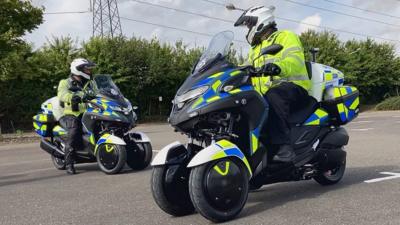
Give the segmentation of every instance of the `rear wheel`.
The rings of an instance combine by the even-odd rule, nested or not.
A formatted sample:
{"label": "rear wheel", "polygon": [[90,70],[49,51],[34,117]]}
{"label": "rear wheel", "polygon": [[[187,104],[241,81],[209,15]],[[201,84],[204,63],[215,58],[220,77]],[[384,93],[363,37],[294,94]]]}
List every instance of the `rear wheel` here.
{"label": "rear wheel", "polygon": [[127,151],[127,164],[131,169],[136,170],[141,170],[145,168],[150,164],[152,157],[152,147],[150,142],[145,142],[143,143],[135,143],[130,146]]}
{"label": "rear wheel", "polygon": [[342,162],[338,163],[338,164],[335,168],[318,172],[318,173],[314,178],[315,181],[322,185],[332,185],[338,183],[343,177],[345,172],[346,166],[346,160],[345,158]]}
{"label": "rear wheel", "polygon": [[121,145],[118,145],[106,143],[99,146],[98,147],[96,155],[97,161],[97,162],[100,168],[104,173],[109,174],[115,174],[120,172],[123,168],[126,162],[127,155],[125,147]]}
{"label": "rear wheel", "polygon": [[56,169],[61,170],[65,170],[65,160],[61,158],[57,157],[56,157],[53,155],[51,155],[51,159]]}
{"label": "rear wheel", "polygon": [[193,203],[197,211],[206,218],[214,222],[221,222],[233,219],[235,217],[240,213],[247,200],[249,188],[249,174],[244,164],[240,161],[234,158],[225,158],[220,160],[210,162],[206,164],[196,167],[191,171],[189,183],[189,192]]}
{"label": "rear wheel", "polygon": [[[66,167],[65,162],[64,156],[60,157],[57,157],[53,155],[51,155],[51,159],[56,169],[61,170],[65,170]],[[62,152],[65,152],[65,145],[63,141],[58,141],[54,143],[61,149]]]}
{"label": "rear wheel", "polygon": [[[177,166],[173,167],[163,166],[159,166],[154,168],[152,173],[151,184],[152,194],[155,201],[160,208],[165,212],[171,215],[176,216],[182,216],[190,214],[194,212],[194,207],[192,203],[189,195],[188,180],[188,176],[184,174],[184,176],[180,176],[180,174],[175,172],[179,169]],[[183,177],[186,179],[181,179]]]}

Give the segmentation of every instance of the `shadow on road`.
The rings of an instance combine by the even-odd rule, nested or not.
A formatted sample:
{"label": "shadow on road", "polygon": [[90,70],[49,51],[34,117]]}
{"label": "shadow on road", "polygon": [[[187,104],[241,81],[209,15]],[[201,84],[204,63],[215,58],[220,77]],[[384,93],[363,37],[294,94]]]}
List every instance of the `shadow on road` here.
{"label": "shadow on road", "polygon": [[[0,187],[12,185],[24,184],[32,182],[36,182],[51,179],[57,178],[61,179],[68,175],[63,171],[57,170],[55,167],[53,171],[51,168],[44,173],[41,171],[28,171],[21,173],[5,175],[6,176],[0,176]],[[145,172],[152,169],[150,166],[143,170],[137,171],[131,169],[126,165],[123,170],[118,174],[112,175],[107,175],[102,172],[98,167],[97,163],[89,163],[87,164],[79,164],[75,166],[78,174],[73,176],[85,175],[89,176],[94,173],[97,173],[104,176],[123,176],[127,174],[133,174]]]}
{"label": "shadow on road", "polygon": [[278,184],[270,186],[265,186],[258,191],[250,193],[248,199],[248,203],[257,203],[244,208],[243,212],[240,215],[240,217],[245,217],[264,212],[268,210],[285,204],[289,202],[292,202],[304,199],[312,199],[331,191],[338,190],[350,187],[350,186],[362,183],[366,180],[380,177],[379,172],[386,171],[392,171],[400,169],[398,166],[378,166],[376,167],[364,167],[348,168],[342,181],[335,185],[329,186],[322,186],[312,180],[308,181],[292,182],[282,184]]}

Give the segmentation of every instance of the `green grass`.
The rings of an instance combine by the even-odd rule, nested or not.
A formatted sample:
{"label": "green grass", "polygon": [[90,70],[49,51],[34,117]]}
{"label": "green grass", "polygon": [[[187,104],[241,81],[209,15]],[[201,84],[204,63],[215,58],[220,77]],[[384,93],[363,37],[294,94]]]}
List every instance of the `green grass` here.
{"label": "green grass", "polygon": [[384,100],[384,101],[380,103],[376,106],[376,110],[400,110],[400,96],[395,96],[397,97],[391,97]]}

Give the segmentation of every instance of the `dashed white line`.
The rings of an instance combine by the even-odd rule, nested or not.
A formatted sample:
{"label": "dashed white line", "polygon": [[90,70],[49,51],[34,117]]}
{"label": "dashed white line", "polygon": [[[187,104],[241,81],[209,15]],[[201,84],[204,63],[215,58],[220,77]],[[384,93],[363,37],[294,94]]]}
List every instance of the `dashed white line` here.
{"label": "dashed white line", "polygon": [[366,128],[354,129],[354,128],[349,130],[354,131],[367,131],[375,129],[373,128]]}
{"label": "dashed white line", "polygon": [[370,123],[373,121],[356,121],[352,122],[352,124],[363,123]]}
{"label": "dashed white line", "polygon": [[50,160],[48,159],[41,159],[39,160],[34,160],[26,161],[22,161],[10,163],[0,164],[0,167],[7,166],[11,166],[25,164],[29,164],[38,162],[42,162],[46,161],[50,162]]}
{"label": "dashed white line", "polygon": [[[55,170],[55,168],[53,167],[49,167],[47,168],[43,168],[39,169],[31,170],[25,172],[15,173],[8,174],[4,174],[5,177],[14,176],[22,175],[26,175],[38,172],[46,171],[51,170]],[[1,176],[0,178],[2,178]]]}

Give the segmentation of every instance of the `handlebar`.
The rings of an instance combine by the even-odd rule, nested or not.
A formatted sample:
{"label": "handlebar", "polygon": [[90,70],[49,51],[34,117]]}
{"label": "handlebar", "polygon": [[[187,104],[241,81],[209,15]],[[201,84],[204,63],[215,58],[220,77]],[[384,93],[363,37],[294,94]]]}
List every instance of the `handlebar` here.
{"label": "handlebar", "polygon": [[269,74],[264,71],[264,67],[258,68],[253,67],[255,66],[250,65],[246,65],[244,66],[240,66],[239,69],[240,70],[246,71],[251,77],[258,77],[265,76],[269,76],[273,77],[274,76],[273,74]]}

